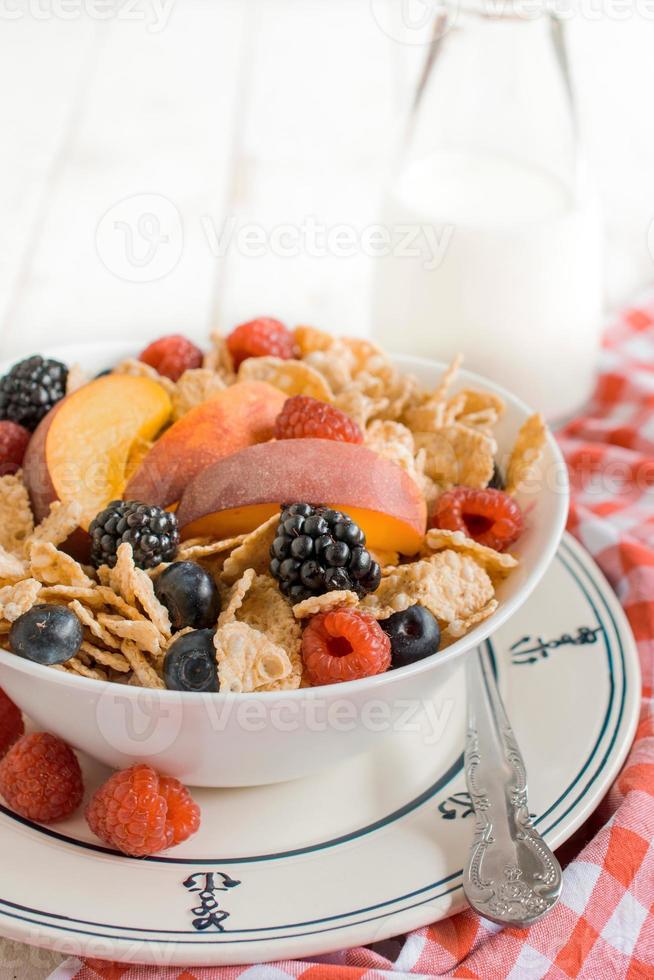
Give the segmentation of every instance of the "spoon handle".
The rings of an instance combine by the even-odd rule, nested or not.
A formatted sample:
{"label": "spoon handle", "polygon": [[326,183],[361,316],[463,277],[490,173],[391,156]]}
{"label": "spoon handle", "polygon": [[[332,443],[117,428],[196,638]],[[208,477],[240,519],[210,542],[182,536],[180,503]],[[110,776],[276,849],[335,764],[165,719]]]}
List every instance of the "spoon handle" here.
{"label": "spoon handle", "polygon": [[561,868],[557,860],[532,824],[527,801],[527,776],[525,766],[496,683],[487,653],[481,647],[469,653],[467,663],[468,727],[465,752],[465,774],[475,816],[474,836],[463,878],[464,891],[471,906],[484,917],[500,924],[522,928],[528,927],[548,913],[558,901],[562,882]]}

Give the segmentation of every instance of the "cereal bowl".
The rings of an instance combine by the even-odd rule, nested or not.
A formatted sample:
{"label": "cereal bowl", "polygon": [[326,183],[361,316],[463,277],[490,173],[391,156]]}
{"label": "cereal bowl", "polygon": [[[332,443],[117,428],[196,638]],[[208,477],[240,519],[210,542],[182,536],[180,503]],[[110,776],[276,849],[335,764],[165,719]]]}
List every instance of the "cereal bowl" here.
{"label": "cereal bowl", "polygon": [[[344,683],[292,690],[245,693],[191,693],[114,684],[49,668],[0,650],[0,685],[39,728],[53,732],[77,748],[113,768],[124,768],[136,762],[147,762],[190,785],[222,787],[273,783],[300,777],[372,748],[385,735],[399,730],[408,716],[415,718],[461,666],[464,655],[506,621],[527,598],[549,566],[560,540],[568,510],[567,470],[554,440],[549,433],[536,472],[516,496],[526,516],[526,529],[513,550],[520,564],[497,587],[498,608],[493,614],[441,651],[408,666]],[[500,395],[507,406],[494,431],[500,460],[508,455],[518,430],[531,414],[523,403],[491,382],[462,370],[451,391],[475,388]],[[97,344],[57,349],[52,354],[70,363],[79,361],[92,373],[132,353],[117,345]],[[393,361],[428,386],[436,386],[445,366],[424,359],[398,356]]]}

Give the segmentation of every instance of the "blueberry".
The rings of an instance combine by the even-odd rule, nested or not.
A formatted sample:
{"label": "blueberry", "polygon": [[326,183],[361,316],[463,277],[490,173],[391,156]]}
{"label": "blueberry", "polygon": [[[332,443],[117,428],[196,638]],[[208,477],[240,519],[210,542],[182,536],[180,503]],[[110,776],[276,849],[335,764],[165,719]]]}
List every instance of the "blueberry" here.
{"label": "blueberry", "polygon": [[406,666],[437,652],[440,642],[440,628],[434,616],[423,606],[416,604],[403,611],[395,613],[385,620],[380,621],[380,625],[391,639],[392,664],[394,668]]}
{"label": "blueberry", "polygon": [[198,629],[215,626],[220,610],[220,597],[212,576],[201,565],[191,561],[174,562],[158,576],[154,586],[156,596],[169,612],[172,626],[175,631],[187,627]]}
{"label": "blueberry", "polygon": [[63,664],[77,654],[83,640],[83,630],[79,618],[67,607],[51,604],[37,604],[17,619],[12,625],[9,637],[11,650],[16,654],[32,661],[46,665]]}
{"label": "blueberry", "polygon": [[166,688],[170,690],[198,692],[218,692],[219,686],[215,650],[213,640],[215,631],[211,629],[200,629],[184,635],[173,642],[165,656],[163,670]]}

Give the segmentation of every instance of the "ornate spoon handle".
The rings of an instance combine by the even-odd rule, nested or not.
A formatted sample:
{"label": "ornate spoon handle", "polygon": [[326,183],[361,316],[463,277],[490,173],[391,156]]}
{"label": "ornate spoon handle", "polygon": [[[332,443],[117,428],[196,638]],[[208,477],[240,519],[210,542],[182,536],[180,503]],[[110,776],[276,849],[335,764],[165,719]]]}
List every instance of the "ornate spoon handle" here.
{"label": "ornate spoon handle", "polygon": [[465,773],[475,815],[474,835],[463,879],[464,891],[471,906],[484,917],[501,924],[524,928],[533,924],[553,908],[560,895],[562,881],[560,865],[531,822],[527,800],[527,782],[525,766],[502,702],[487,654],[480,648],[467,655],[468,727],[465,754]]}

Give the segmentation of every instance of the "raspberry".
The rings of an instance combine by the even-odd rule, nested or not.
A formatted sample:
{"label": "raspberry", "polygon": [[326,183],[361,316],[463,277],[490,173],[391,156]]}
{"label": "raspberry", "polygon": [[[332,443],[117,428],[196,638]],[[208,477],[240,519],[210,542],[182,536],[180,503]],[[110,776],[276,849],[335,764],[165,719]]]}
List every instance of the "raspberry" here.
{"label": "raspberry", "polygon": [[429,526],[455,531],[462,531],[469,537],[481,544],[499,551],[503,551],[517,540],[524,528],[523,516],[518,504],[505,492],[495,489],[476,489],[465,487],[457,487],[442,494],[438,499]]}
{"label": "raspberry", "polygon": [[24,726],[21,711],[10,699],[2,689],[0,689],[0,757],[2,757],[10,747],[24,732]]}
{"label": "raspberry", "polygon": [[185,787],[174,778],[163,776],[146,764],[138,764],[128,769],[116,773],[95,792],[86,809],[86,818],[90,828],[101,840],[125,854],[137,857],[150,855],[180,843],[196,832],[200,825],[200,810]]}
{"label": "raspberry", "polygon": [[70,747],[60,739],[49,733],[26,734],[16,742],[0,763],[0,792],[9,807],[22,817],[44,823],[53,823],[67,818],[78,808],[83,796],[82,773],[77,759]]}
{"label": "raspberry", "polygon": [[313,616],[303,634],[302,643],[302,656],[310,682],[314,685],[320,685],[353,680],[381,673],[387,670],[391,661],[391,640],[372,617],[355,609],[347,608],[338,608]]}
{"label": "raspberry", "polygon": [[260,317],[236,327],[226,338],[227,347],[234,361],[234,367],[238,368],[242,361],[250,357],[254,357],[270,355],[285,359],[293,358],[295,351],[293,334],[279,321],[268,317]]}
{"label": "raspberry", "polygon": [[15,474],[21,466],[31,435],[29,431],[21,425],[9,420],[1,420],[0,425],[0,476]]}
{"label": "raspberry", "polygon": [[198,347],[186,338],[180,335],[168,335],[150,344],[139,356],[139,360],[156,369],[160,375],[167,377],[176,382],[186,370],[202,367],[203,359],[203,353]]}
{"label": "raspberry", "polygon": [[363,433],[356,422],[339,409],[331,405],[308,396],[298,395],[287,399],[277,417],[275,427],[275,438],[280,439],[307,438],[319,438],[352,443],[363,443]]}

